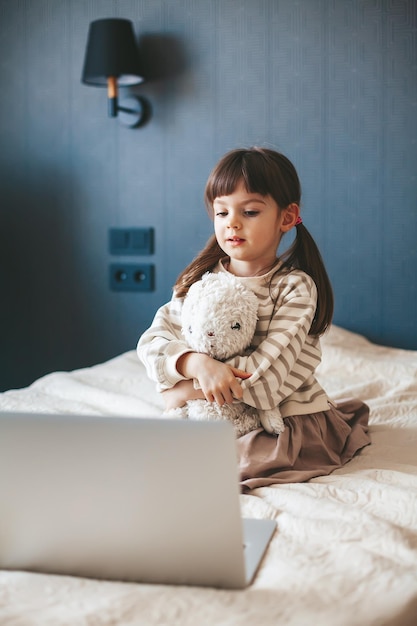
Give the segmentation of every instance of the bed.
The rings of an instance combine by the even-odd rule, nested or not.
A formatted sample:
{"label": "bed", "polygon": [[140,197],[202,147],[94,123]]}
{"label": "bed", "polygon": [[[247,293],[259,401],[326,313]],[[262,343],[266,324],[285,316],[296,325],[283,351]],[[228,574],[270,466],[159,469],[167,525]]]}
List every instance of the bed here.
{"label": "bed", "polygon": [[[362,336],[333,325],[323,340],[323,361],[318,371],[319,379],[334,400],[355,396],[367,402],[371,408],[370,429],[372,444],[366,447],[347,465],[327,476],[313,479],[308,482],[260,488],[240,496],[244,516],[276,518],[277,529],[253,585],[243,591],[133,584],[13,571],[0,571],[0,624],[15,626],[108,626],[112,625],[251,626],[303,625],[332,626],[415,626],[417,622],[417,352],[374,345]],[[71,372],[55,372],[40,379],[27,388],[0,393],[0,410],[131,416],[144,415],[158,418],[161,414],[161,400],[137,359],[134,350],[101,364]]]}

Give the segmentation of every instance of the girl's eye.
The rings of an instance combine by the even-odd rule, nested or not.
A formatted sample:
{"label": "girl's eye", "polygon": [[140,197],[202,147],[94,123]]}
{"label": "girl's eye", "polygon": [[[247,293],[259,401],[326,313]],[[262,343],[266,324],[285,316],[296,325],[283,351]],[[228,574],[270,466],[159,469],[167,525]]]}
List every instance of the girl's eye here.
{"label": "girl's eye", "polygon": [[234,330],[240,330],[241,328],[241,326],[239,322],[236,322],[230,327]]}
{"label": "girl's eye", "polygon": [[216,214],[216,216],[220,217],[224,217],[227,216],[227,212],[225,211],[217,211]]}
{"label": "girl's eye", "polygon": [[253,217],[258,215],[259,213],[259,211],[253,210],[247,210],[246,212],[245,210],[245,215],[249,217]]}

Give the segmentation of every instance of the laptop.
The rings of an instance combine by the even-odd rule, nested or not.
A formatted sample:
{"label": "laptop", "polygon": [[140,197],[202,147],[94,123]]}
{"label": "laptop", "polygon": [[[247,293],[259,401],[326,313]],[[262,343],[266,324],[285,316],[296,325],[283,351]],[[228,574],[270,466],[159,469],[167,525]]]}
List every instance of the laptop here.
{"label": "laptop", "polygon": [[113,580],[240,589],[252,582],[276,526],[275,520],[241,519],[235,437],[232,425],[227,421],[207,422],[161,418],[133,418],[69,415],[0,413],[0,568],[41,572]]}

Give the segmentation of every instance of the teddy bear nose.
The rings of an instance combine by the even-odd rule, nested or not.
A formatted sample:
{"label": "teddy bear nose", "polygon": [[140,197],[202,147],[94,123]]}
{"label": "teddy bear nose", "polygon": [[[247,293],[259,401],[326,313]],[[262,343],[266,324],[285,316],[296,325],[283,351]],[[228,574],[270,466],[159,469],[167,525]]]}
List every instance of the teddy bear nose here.
{"label": "teddy bear nose", "polygon": [[207,336],[211,337],[215,336],[215,333],[211,331],[209,331],[208,333],[207,331]]}

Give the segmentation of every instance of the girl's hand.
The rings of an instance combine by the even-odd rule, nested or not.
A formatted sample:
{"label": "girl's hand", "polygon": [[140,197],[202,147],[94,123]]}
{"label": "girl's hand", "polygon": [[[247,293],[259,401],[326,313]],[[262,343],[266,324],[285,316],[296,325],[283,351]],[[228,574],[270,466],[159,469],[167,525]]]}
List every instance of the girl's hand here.
{"label": "girl's hand", "polygon": [[188,400],[197,399],[205,399],[201,389],[195,389],[192,380],[183,380],[178,382],[175,386],[170,389],[166,390],[161,394],[165,404],[165,409],[168,410],[178,408],[184,406]]}
{"label": "girl's hand", "polygon": [[230,366],[231,371],[233,372],[234,376],[243,380],[243,379],[247,379],[251,377],[252,374],[236,368]]}
{"label": "girl's hand", "polygon": [[198,353],[190,352],[181,356],[177,363],[177,369],[184,377],[192,379],[197,379],[204,397],[209,402],[215,402],[221,406],[232,403],[234,399],[241,399],[243,395],[243,391],[240,383],[237,378],[247,378],[251,375],[212,358],[204,354]]}

